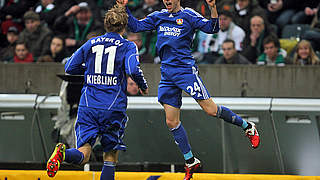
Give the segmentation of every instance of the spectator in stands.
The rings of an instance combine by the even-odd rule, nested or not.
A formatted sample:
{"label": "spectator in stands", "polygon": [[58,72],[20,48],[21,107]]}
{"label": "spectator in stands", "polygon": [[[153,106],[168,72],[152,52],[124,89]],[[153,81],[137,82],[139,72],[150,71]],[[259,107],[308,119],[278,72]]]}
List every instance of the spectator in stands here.
{"label": "spectator in stands", "polygon": [[269,35],[274,33],[266,26],[264,19],[260,16],[253,16],[250,21],[250,32],[245,38],[243,45],[243,51],[241,52],[252,64],[256,64],[257,58],[264,50],[263,43],[263,39]]}
{"label": "spectator in stands", "polygon": [[148,53],[147,52],[146,48],[144,46],[142,41],[142,37],[141,33],[130,33],[132,32],[128,33],[127,38],[129,41],[133,41],[136,45],[138,49],[139,53],[140,62],[145,63],[151,63],[155,62],[153,60],[153,56]]}
{"label": "spectator in stands", "polygon": [[264,53],[263,53],[258,57],[258,61],[257,64],[260,65],[271,65],[284,66],[285,64],[285,59],[287,54],[286,51],[280,48],[280,44],[279,40],[276,36],[272,35],[270,35],[265,38],[263,42],[264,49]]}
{"label": "spectator in stands", "polygon": [[[86,2],[90,8],[93,18],[103,24],[103,19],[105,15],[105,12],[110,9],[102,9],[103,11],[103,13],[101,12],[102,4],[105,3],[109,3],[114,5],[115,3],[115,1],[107,0],[71,0],[76,2],[76,4],[79,4],[83,2]],[[64,0],[59,0],[62,1],[66,1]],[[105,1],[107,2],[102,2]]]}
{"label": "spectator in stands", "polygon": [[138,85],[134,82],[136,81],[133,81],[131,77],[128,77],[127,80],[127,95],[130,96],[142,96],[142,93],[141,95]]}
{"label": "spectator in stands", "polygon": [[8,30],[6,36],[7,42],[3,43],[6,44],[6,47],[2,48],[0,51],[0,61],[9,61],[13,59],[15,50],[16,41],[17,41],[19,36],[19,32],[17,28],[14,26],[10,26]]}
{"label": "spectator in stands", "polygon": [[265,8],[267,9],[267,13],[268,19],[271,23],[276,24],[279,30],[279,34],[285,25],[290,24],[295,24],[299,23],[306,24],[310,23],[311,22],[311,18],[309,18],[309,22],[308,23],[307,17],[306,17],[304,11],[307,10],[306,15],[310,14],[309,9],[310,8],[315,8],[319,2],[318,1],[310,0],[271,0],[273,1],[265,0],[259,0],[261,5]]}
{"label": "spectator in stands", "polygon": [[7,19],[21,19],[25,12],[29,10],[29,8],[33,7],[38,1],[39,0],[17,0],[19,1],[13,0],[2,0],[0,4],[0,21],[4,21]]}
{"label": "spectator in stands", "polygon": [[38,61],[36,62],[62,62],[63,59],[67,57],[67,54],[64,47],[65,47],[64,42],[64,38],[60,36],[54,36],[51,41],[49,50],[46,52],[44,56],[39,57]]}
{"label": "spectator in stands", "polygon": [[141,4],[141,2],[145,1],[143,0],[128,0],[128,8],[133,12],[134,12],[138,9]]}
{"label": "spectator in stands", "polygon": [[220,29],[218,33],[216,34],[208,34],[205,43],[205,52],[206,52],[212,55],[207,55],[203,56],[207,59],[203,59],[203,61],[207,61],[212,63],[216,58],[223,55],[222,45],[225,40],[227,39],[231,39],[234,41],[236,50],[238,51],[242,51],[242,47],[241,46],[243,41],[245,37],[245,33],[243,29],[242,29],[237,25],[233,22],[233,16],[231,12],[229,11],[221,11],[220,13],[219,11],[220,23]]}
{"label": "spectator in stands", "polygon": [[[116,1],[114,0],[96,0],[96,4],[98,9],[99,9],[100,13],[100,17],[104,17],[106,11],[107,11],[113,7],[116,3]],[[90,4],[89,5],[90,7]]]}
{"label": "spectator in stands", "polygon": [[36,4],[34,8],[36,13],[37,13],[40,15],[40,19],[47,23],[48,27],[52,30],[54,30],[54,23],[57,17],[61,15],[59,14],[62,14],[71,7],[71,6],[77,4],[72,0],[48,0],[42,0]]}
{"label": "spectator in stands", "polygon": [[215,63],[216,64],[251,64],[251,62],[249,61],[243,56],[237,52],[235,44],[235,41],[234,41],[230,39],[226,39],[222,44],[223,56],[219,57]]}
{"label": "spectator in stands", "polygon": [[44,54],[48,50],[52,34],[51,30],[49,29],[44,25],[40,23],[40,16],[36,13],[35,12],[30,10],[24,14],[25,29],[21,32],[19,36],[19,40],[26,42],[27,46],[27,47],[31,48],[29,50],[33,55],[35,59]]}
{"label": "spectator in stands", "polygon": [[88,34],[92,32],[96,32],[100,35],[104,33],[104,31],[102,23],[93,17],[92,14],[91,10],[87,2],[82,2],[77,5],[72,6],[71,8],[62,15],[56,19],[55,24],[55,29],[59,31],[59,34],[65,35],[67,37],[65,41],[65,43],[68,52],[73,52],[86,42],[86,38]]}
{"label": "spectator in stands", "polygon": [[[22,31],[23,27],[21,23],[23,14],[31,7],[35,4],[35,0],[18,0],[20,1],[14,0],[1,0],[0,3],[0,23],[1,27],[0,32],[0,42],[5,42],[6,40],[6,35],[9,27],[14,26],[18,27],[19,32]],[[7,44],[3,43],[0,43],[0,48],[4,48]]]}
{"label": "spectator in stands", "polygon": [[141,19],[145,17],[149,14],[155,11],[158,11],[164,8],[163,3],[160,3],[159,0],[143,0],[137,7],[135,11],[133,13],[136,18]]}
{"label": "spectator in stands", "polygon": [[291,23],[294,24],[309,24],[313,21],[312,20],[317,13],[318,9],[317,7],[318,3],[317,1],[304,1],[303,7],[304,7],[303,9],[299,9],[299,10],[291,19]]}
{"label": "spectator in stands", "polygon": [[14,63],[30,63],[34,62],[34,59],[32,54],[28,49],[27,43],[23,41],[19,40],[18,40],[15,47],[15,54],[13,60]]}
{"label": "spectator in stands", "polygon": [[233,15],[234,17],[233,22],[234,22],[247,32],[250,28],[250,18],[255,15],[257,15],[263,17],[263,19],[266,19],[266,14],[265,10],[260,7],[257,1],[258,0],[235,0],[235,3],[233,8],[231,8],[233,11]]}
{"label": "spectator in stands", "polygon": [[314,50],[316,51],[320,51],[320,2],[317,8],[317,14],[315,20],[312,25],[312,29],[311,30],[307,30],[302,36],[302,39],[308,40],[311,44]]}
{"label": "spectator in stands", "polygon": [[293,64],[300,65],[319,65],[320,63],[320,61],[318,57],[315,53],[309,41],[305,40],[301,40],[297,45],[297,47],[294,54],[293,60]]}
{"label": "spectator in stands", "polygon": [[187,7],[195,9],[195,6],[196,8],[199,3],[199,1],[189,0],[184,0],[182,1],[181,2],[181,6],[183,7]]}

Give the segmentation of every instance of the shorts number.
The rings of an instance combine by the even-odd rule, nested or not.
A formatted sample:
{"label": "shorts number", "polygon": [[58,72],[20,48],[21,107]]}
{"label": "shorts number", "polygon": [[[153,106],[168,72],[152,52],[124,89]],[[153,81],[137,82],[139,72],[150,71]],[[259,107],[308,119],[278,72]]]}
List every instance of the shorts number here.
{"label": "shorts number", "polygon": [[95,60],[95,73],[100,74],[101,72],[102,60],[103,54],[105,54],[109,53],[107,63],[107,68],[106,73],[109,74],[113,74],[114,72],[114,65],[115,57],[117,46],[111,46],[107,48],[104,49],[104,45],[97,45],[93,47],[92,48],[92,52],[95,53],[96,53]]}
{"label": "shorts number", "polygon": [[194,87],[190,86],[187,86],[187,90],[190,90],[190,95],[194,96],[198,90],[199,93],[201,90],[197,82],[194,82]]}

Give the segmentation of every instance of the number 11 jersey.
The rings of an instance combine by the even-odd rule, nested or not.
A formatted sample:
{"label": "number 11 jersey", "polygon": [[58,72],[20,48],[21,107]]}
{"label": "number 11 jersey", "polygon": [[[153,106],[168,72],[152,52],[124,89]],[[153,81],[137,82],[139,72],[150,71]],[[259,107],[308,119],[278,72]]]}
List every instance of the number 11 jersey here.
{"label": "number 11 jersey", "polygon": [[127,84],[126,75],[130,75],[142,90],[147,89],[147,84],[140,67],[138,50],[134,43],[125,39],[117,33],[111,33],[113,32],[93,38],[88,41],[77,50],[68,60],[65,66],[65,72],[69,74],[75,75],[84,73],[84,85],[81,92],[81,96],[79,105],[82,106],[115,111],[126,111],[127,105],[127,99],[126,90]]}

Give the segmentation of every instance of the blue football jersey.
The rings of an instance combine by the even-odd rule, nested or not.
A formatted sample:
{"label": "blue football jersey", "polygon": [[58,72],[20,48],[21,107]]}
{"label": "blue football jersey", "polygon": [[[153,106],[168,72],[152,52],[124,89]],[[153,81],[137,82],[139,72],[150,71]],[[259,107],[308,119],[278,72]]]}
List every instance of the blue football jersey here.
{"label": "blue football jersey", "polygon": [[155,30],[157,31],[157,39],[156,48],[162,64],[178,66],[185,66],[189,67],[195,64],[195,61],[191,54],[191,45],[196,28],[197,29],[210,34],[218,32],[220,28],[219,23],[219,19],[217,18],[206,19],[198,13],[192,9],[188,8],[183,8],[176,13],[171,13],[164,9],[160,11],[156,11],[152,13],[142,20],[135,19],[127,7],[127,12],[129,16],[128,23],[129,30],[133,32],[138,32],[142,31]]}
{"label": "blue football jersey", "polygon": [[126,74],[132,77],[132,78],[142,90],[147,89],[146,81],[140,68],[139,57],[138,51],[136,45],[132,42],[125,39],[117,33],[107,33],[107,34],[97,37],[91,39],[79,48],[68,60],[65,66],[65,72],[74,75],[84,73],[84,78],[85,82],[82,91],[79,105],[88,107],[118,111],[125,111],[127,107],[127,100],[126,89],[127,85]]}

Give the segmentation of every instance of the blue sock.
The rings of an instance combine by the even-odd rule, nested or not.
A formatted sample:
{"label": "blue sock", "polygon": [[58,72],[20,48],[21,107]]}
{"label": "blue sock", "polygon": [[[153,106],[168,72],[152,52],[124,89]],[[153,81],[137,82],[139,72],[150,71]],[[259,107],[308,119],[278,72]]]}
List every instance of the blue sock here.
{"label": "blue sock", "polygon": [[244,119],[243,122],[241,126],[244,130],[245,129],[248,127],[248,124]]}
{"label": "blue sock", "polygon": [[115,163],[114,162],[106,161],[104,162],[104,166],[103,166],[100,178],[100,180],[114,180],[115,167]]}
{"label": "blue sock", "polygon": [[175,128],[170,129],[174,137],[176,143],[180,149],[184,156],[184,159],[187,160],[193,157],[192,150],[191,152],[191,147],[189,143],[187,135],[185,130],[180,121],[180,124]]}
{"label": "blue sock", "polygon": [[70,149],[66,149],[65,156],[65,162],[79,165],[81,164],[84,158],[84,157],[83,153],[78,150],[74,148]]}
{"label": "blue sock", "polygon": [[239,116],[233,112],[228,108],[223,106],[218,106],[217,116],[218,118],[222,118],[224,120],[229,123],[236,124],[234,125],[241,126],[244,130],[248,125],[246,121],[245,121]]}

